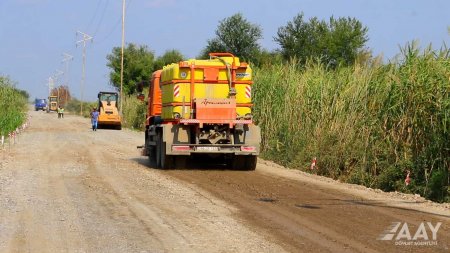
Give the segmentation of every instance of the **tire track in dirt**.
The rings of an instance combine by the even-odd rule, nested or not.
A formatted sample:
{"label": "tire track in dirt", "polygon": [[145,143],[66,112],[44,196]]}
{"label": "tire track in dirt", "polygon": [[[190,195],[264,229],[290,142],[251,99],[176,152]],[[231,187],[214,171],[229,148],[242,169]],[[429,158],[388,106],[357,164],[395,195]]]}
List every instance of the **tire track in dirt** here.
{"label": "tire track in dirt", "polygon": [[[0,223],[0,252],[225,252],[398,252],[448,252],[449,233],[448,216],[440,216],[388,204],[382,200],[374,200],[342,192],[324,184],[291,178],[278,171],[259,164],[256,172],[230,171],[207,165],[199,166],[193,165],[193,169],[167,171],[152,169],[145,158],[139,156],[136,146],[142,144],[144,134],[131,131],[100,130],[93,133],[89,127],[89,120],[69,115],[64,119],[58,120],[55,115],[30,112],[33,116],[31,128],[21,136],[20,143],[8,153],[11,158],[0,166]],[[391,242],[383,242],[375,240],[394,220],[416,224],[423,221],[444,222],[438,233],[439,243],[438,247],[406,248],[395,247]]]}
{"label": "tire track in dirt", "polygon": [[[448,226],[449,216],[434,215],[411,210],[392,207],[379,202],[375,202],[312,184],[307,184],[294,180],[261,173],[219,170],[213,165],[211,170],[175,170],[164,173],[209,191],[215,196],[224,200],[238,207],[240,211],[239,215],[245,222],[269,235],[277,243],[284,246],[287,251],[296,252],[395,252],[401,249],[392,242],[377,241],[377,237],[394,221],[400,221],[415,224],[425,221],[434,222],[443,222],[438,234],[441,244],[436,247],[415,247],[413,252],[447,252],[449,240]],[[410,230],[415,232],[417,228],[413,226]]]}
{"label": "tire track in dirt", "polygon": [[[15,225],[16,234],[9,244],[7,251],[26,252],[32,252],[38,249],[49,252],[64,251],[76,245],[83,245],[82,235],[78,233],[76,219],[69,220],[65,220],[64,216],[68,214],[74,217],[74,207],[68,202],[64,201],[67,197],[67,189],[63,182],[61,172],[57,168],[61,165],[58,159],[58,149],[53,146],[38,145],[50,136],[40,134],[38,130],[31,128],[29,132],[33,133],[33,141],[28,143],[19,149],[14,151],[15,160],[10,163],[14,170],[15,177],[21,179],[16,181],[15,188],[19,190],[16,190],[8,192],[12,198],[16,200],[17,204],[15,212],[9,214],[14,220]],[[53,236],[42,232],[50,228],[58,232],[58,236]],[[38,196],[34,194],[38,192],[42,194]],[[21,139],[25,142],[25,136]],[[60,146],[65,148],[65,145]]]}

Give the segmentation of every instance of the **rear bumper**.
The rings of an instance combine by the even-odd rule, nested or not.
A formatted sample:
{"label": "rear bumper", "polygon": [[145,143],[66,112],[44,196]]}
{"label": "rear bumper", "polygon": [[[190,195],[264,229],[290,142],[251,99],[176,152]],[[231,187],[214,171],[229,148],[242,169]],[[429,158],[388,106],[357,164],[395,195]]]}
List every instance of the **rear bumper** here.
{"label": "rear bumper", "polygon": [[224,154],[247,155],[259,155],[259,146],[252,146],[239,144],[239,145],[228,144],[214,145],[191,144],[187,145],[183,144],[172,144],[171,148],[170,150],[166,150],[168,155],[188,155],[197,153],[206,154],[218,154],[222,153]]}

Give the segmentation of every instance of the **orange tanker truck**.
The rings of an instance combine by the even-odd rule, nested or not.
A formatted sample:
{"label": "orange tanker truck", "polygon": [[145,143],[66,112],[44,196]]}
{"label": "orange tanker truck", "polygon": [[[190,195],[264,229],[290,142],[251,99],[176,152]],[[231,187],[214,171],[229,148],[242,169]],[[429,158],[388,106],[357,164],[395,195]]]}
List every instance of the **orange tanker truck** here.
{"label": "orange tanker truck", "polygon": [[[142,154],[149,157],[150,161],[160,168],[167,169],[184,166],[189,156],[206,155],[216,158],[221,157],[230,168],[241,170],[252,170],[256,168],[257,159],[260,149],[260,128],[253,123],[252,116],[252,104],[251,100],[252,74],[250,66],[246,63],[240,62],[239,58],[229,53],[211,53],[209,60],[197,60],[193,59],[171,64],[153,73],[149,85],[149,91],[147,99],[148,108],[146,118],[145,145],[138,147],[143,149]],[[145,84],[141,82],[136,90],[141,93]],[[139,98],[144,101],[145,96],[140,93]]]}

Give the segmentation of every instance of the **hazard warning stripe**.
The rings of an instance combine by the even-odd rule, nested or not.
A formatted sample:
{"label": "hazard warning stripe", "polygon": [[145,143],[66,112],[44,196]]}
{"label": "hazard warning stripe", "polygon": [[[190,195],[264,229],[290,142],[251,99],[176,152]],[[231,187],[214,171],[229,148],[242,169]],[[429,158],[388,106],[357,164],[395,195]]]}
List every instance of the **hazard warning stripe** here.
{"label": "hazard warning stripe", "polygon": [[251,86],[246,86],[245,95],[246,98],[251,98]]}
{"label": "hazard warning stripe", "polygon": [[177,85],[174,85],[174,97],[178,97],[180,93],[180,87],[177,83]]}

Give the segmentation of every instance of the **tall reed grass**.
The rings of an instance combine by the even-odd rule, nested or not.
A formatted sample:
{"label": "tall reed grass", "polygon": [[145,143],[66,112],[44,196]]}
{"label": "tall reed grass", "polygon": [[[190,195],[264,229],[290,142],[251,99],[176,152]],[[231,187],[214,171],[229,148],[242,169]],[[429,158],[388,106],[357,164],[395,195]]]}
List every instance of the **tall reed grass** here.
{"label": "tall reed grass", "polygon": [[[254,102],[254,117],[262,128],[262,144],[263,156],[290,167],[309,171],[312,158],[317,156],[317,173],[347,182],[356,183],[389,191],[395,190],[420,194],[435,201],[449,201],[450,132],[450,50],[445,48],[435,52],[429,48],[421,52],[413,45],[408,45],[402,50],[400,60],[396,63],[361,66],[341,67],[331,71],[323,65],[310,62],[303,68],[299,68],[294,62],[255,69]],[[411,171],[411,184],[406,186],[404,182],[407,171]]]}
{"label": "tall reed grass", "polygon": [[14,130],[21,125],[24,121],[26,117],[27,104],[27,100],[21,92],[15,88],[12,81],[8,77],[0,76],[0,135],[5,135]]}
{"label": "tall reed grass", "polygon": [[[145,103],[139,100],[135,96],[131,95],[123,98],[123,108],[122,112],[123,116],[123,126],[133,129],[140,130],[144,130],[145,126],[147,107]],[[144,94],[148,94],[148,89],[146,89]]]}

